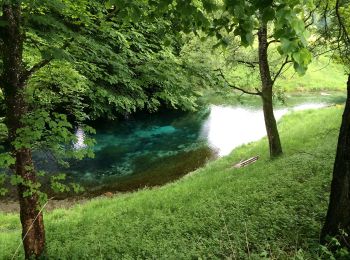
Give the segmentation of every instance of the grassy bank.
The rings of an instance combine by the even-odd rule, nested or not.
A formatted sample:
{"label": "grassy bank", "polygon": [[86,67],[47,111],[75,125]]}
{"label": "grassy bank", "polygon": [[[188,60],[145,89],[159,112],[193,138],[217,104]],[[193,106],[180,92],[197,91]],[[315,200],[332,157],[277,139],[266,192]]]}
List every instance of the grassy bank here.
{"label": "grassy bank", "polygon": [[[283,95],[283,100],[277,99],[275,96],[274,101],[274,107],[275,109],[288,107],[292,107],[306,103],[315,103],[338,104],[343,104],[346,99],[346,91],[330,91],[325,95],[321,92],[310,92],[306,93],[301,92],[285,93]],[[241,106],[257,108],[262,108],[262,102],[261,97],[257,96],[245,95],[241,96],[236,93],[237,92],[221,93],[216,92],[208,92],[204,97],[203,95],[201,102],[204,104],[225,105],[236,106]]]}
{"label": "grassy bank", "polygon": [[294,70],[291,66],[276,82],[277,87],[281,88],[288,92],[292,92],[299,91],[297,92],[318,91],[341,91],[345,90],[347,77],[345,73],[344,68],[341,64],[338,64],[331,60],[331,57],[324,55],[313,60],[304,76],[299,76]]}
{"label": "grassy bank", "polygon": [[[332,61],[325,55],[314,59],[309,68],[304,76],[299,76],[291,65],[278,79],[274,87],[274,99],[275,107],[293,106],[304,102],[325,103],[343,103],[346,97],[346,84],[347,78],[343,66]],[[243,105],[255,107],[261,107],[261,98],[257,96],[246,95],[241,95],[242,92],[234,90],[229,87],[225,88],[221,88],[208,90],[204,93],[200,101],[204,104],[215,104],[220,105],[224,104],[231,105]],[[237,65],[234,70],[227,72],[228,76],[230,82],[242,87],[250,86],[251,91],[261,86],[260,77],[257,69],[252,70],[242,65]]]}
{"label": "grassy bank", "polygon": [[[321,254],[317,243],[320,229],[326,212],[329,188],[342,107],[334,107],[315,111],[296,112],[283,118],[279,125],[285,152],[284,156],[271,162],[268,158],[266,138],[258,142],[241,147],[228,156],[212,163],[177,182],[156,189],[146,190],[109,199],[97,199],[85,205],[79,205],[69,210],[60,209],[46,214],[45,219],[47,231],[47,248],[50,259],[204,259],[220,259],[228,257],[235,259],[254,259],[264,257],[279,259],[294,257],[314,258]],[[10,259],[19,243],[20,229],[18,216],[11,214],[0,214],[0,259]],[[232,169],[234,162],[260,154],[261,158],[257,163],[242,169]]]}

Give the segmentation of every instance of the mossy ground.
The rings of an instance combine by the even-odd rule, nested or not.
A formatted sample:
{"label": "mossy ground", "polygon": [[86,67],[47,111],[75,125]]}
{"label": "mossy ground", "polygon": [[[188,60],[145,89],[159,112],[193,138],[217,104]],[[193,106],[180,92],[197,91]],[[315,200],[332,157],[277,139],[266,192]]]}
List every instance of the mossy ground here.
{"label": "mossy ground", "polygon": [[[332,169],[341,115],[343,107],[338,106],[314,111],[295,112],[284,117],[279,124],[284,150],[284,156],[271,161],[268,156],[266,139],[240,147],[230,155],[216,161],[180,180],[162,187],[123,195],[108,199],[96,199],[68,210],[60,209],[45,214],[45,220],[47,236],[47,252],[50,259],[221,259],[225,258],[242,259],[258,259],[266,257],[274,259],[304,258],[313,259],[321,255],[318,244],[319,232],[326,213]],[[18,214],[0,214],[0,259],[10,259],[20,242],[20,227]],[[235,169],[231,166],[236,162],[260,154],[260,161],[243,169]],[[21,248],[20,257],[24,256]]]}

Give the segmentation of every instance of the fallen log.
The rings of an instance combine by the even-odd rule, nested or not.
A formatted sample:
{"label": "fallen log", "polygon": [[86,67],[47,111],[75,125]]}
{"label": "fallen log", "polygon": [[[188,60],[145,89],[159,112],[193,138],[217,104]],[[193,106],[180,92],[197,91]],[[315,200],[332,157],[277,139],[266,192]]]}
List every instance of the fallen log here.
{"label": "fallen log", "polygon": [[240,168],[245,167],[256,162],[259,158],[259,156],[254,156],[256,157],[253,157],[243,161],[241,161],[233,166],[235,168]]}

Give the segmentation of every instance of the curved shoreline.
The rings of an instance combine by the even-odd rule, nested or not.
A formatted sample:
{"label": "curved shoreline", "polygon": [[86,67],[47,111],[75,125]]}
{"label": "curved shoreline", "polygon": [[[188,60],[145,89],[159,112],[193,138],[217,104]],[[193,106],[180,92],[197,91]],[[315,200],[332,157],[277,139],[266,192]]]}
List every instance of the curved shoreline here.
{"label": "curved shoreline", "polygon": [[[110,198],[126,193],[105,193],[107,194],[96,197],[91,198],[77,197],[62,199],[63,200],[57,199],[49,199],[49,201],[45,207],[45,211],[52,211],[56,209],[68,209],[73,207],[74,206],[80,204],[78,205],[84,204],[91,201],[91,200],[105,198]],[[19,213],[19,202],[16,200],[10,200],[6,201],[0,201],[0,213],[5,214],[14,214]]]}

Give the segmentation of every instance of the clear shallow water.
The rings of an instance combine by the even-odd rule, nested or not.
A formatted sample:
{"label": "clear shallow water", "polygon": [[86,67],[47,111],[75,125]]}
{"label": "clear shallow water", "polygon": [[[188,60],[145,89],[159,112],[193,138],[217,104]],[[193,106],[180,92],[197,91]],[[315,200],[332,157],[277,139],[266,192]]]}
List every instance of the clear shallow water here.
{"label": "clear shallow water", "polygon": [[[196,113],[182,113],[170,111],[148,115],[141,115],[118,122],[108,122],[96,124],[97,133],[94,137],[97,143],[94,148],[95,154],[95,159],[85,159],[81,161],[71,161],[71,168],[63,171],[68,173],[68,180],[82,184],[87,190],[90,195],[97,195],[107,191],[127,191],[149,186],[161,185],[165,183],[176,179],[202,166],[208,161],[218,157],[228,155],[234,148],[247,143],[261,139],[266,133],[262,111],[258,109],[230,106],[213,106],[207,109]],[[326,104],[316,103],[306,103],[290,109],[285,108],[274,110],[277,121],[285,114],[292,110],[316,109],[326,106]],[[75,149],[84,149],[84,133],[82,129],[77,129],[76,133],[78,141],[75,145]]]}
{"label": "clear shallow water", "polygon": [[[136,189],[147,186],[162,185],[202,166],[208,161],[216,157],[216,152],[209,147],[205,138],[201,134],[201,127],[209,115],[210,109],[195,113],[183,113],[171,111],[147,115],[141,115],[117,122],[96,123],[95,128],[98,133],[94,136],[96,143],[94,148],[95,158],[69,162],[71,167],[67,170],[69,181],[79,182],[91,192],[96,192],[110,190],[124,191]],[[79,128],[76,132],[78,142],[74,145],[75,149],[84,149],[84,131]]]}

